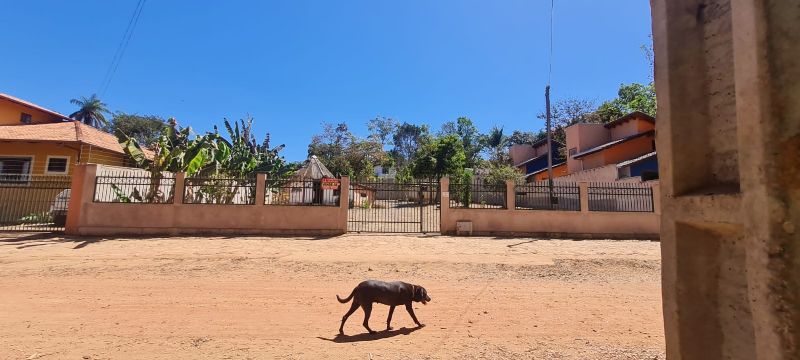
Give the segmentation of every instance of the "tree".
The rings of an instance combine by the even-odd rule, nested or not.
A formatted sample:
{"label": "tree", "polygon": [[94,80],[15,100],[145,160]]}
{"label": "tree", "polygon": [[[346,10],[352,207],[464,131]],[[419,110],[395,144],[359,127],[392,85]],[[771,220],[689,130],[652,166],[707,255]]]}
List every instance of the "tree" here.
{"label": "tree", "polygon": [[289,170],[283,157],[278,154],[285,148],[284,143],[272,148],[270,142],[270,134],[266,133],[263,141],[259,144],[253,133],[252,128],[254,118],[248,116],[246,120],[241,118],[239,122],[234,122],[232,127],[228,119],[222,119],[229,139],[219,136],[217,126],[214,126],[215,144],[215,155],[213,163],[216,173],[235,178],[243,178],[255,173],[266,173],[268,177],[273,178],[282,176]]}
{"label": "tree", "polygon": [[[574,98],[560,99],[554,102],[551,108],[551,116],[553,136],[553,140],[566,144],[566,138],[565,127],[579,123],[596,123],[600,122],[600,118],[596,113],[597,106],[595,100]],[[537,117],[541,119],[546,119],[546,114],[540,113]],[[546,131],[543,136],[546,137]]]}
{"label": "tree", "polygon": [[113,133],[120,132],[136,139],[138,143],[146,147],[150,147],[156,142],[162,131],[167,125],[164,119],[160,117],[152,115],[147,115],[129,114],[121,112],[117,112],[113,114],[112,121],[106,127],[107,131]]}
{"label": "tree", "polygon": [[398,126],[392,137],[393,147],[391,155],[400,169],[410,164],[418,148],[430,140],[429,129],[427,125],[415,125],[404,122]]}
{"label": "tree", "polygon": [[104,114],[110,114],[106,104],[99,99],[95,93],[91,97],[81,97],[81,99],[74,99],[70,100],[71,103],[80,107],[78,110],[70,114],[70,118],[77,120],[94,127],[100,127],[108,124]]}
{"label": "tree", "polygon": [[540,139],[546,137],[546,134],[544,130],[540,130],[538,133],[522,131],[518,130],[514,130],[512,134],[506,138],[506,145],[510,147],[510,146],[520,144],[531,144]]}
{"label": "tree", "polygon": [[489,169],[488,175],[484,179],[485,183],[490,184],[499,185],[504,184],[508,180],[512,180],[518,183],[524,182],[525,177],[520,170],[514,167],[510,166],[506,164],[492,164]]}
{"label": "tree", "polygon": [[494,126],[489,133],[483,136],[482,141],[484,146],[489,152],[489,161],[495,165],[507,163],[509,159],[507,151],[507,137],[505,136],[503,127]]}
{"label": "tree", "polygon": [[456,135],[448,135],[439,137],[430,142],[425,144],[416,152],[412,168],[412,175],[417,178],[439,179],[446,175],[455,176],[463,175],[466,162],[466,157],[461,140]]}
{"label": "tree", "polygon": [[605,102],[597,109],[596,113],[601,122],[609,122],[634,111],[639,111],[652,116],[656,116],[656,96],[653,82],[647,85],[635,83],[627,84],[621,84],[619,89],[617,98]]}
{"label": "tree", "polygon": [[361,139],[352,134],[344,122],[336,125],[325,123],[321,134],[314,135],[308,149],[308,156],[316,155],[334,175],[346,175],[358,179],[366,179],[374,176],[374,166],[385,163],[386,154],[381,143],[373,139]]}
{"label": "tree", "polygon": [[370,133],[370,139],[379,143],[383,146],[385,146],[398,127],[398,122],[392,118],[379,116],[370,120],[369,119],[367,126]]}
{"label": "tree", "polygon": [[479,160],[479,156],[483,148],[481,140],[481,136],[471,119],[464,117],[459,117],[455,122],[451,121],[443,124],[439,135],[442,136],[454,135],[458,137],[462,144],[466,158],[465,166],[469,168],[475,168],[478,164]]}

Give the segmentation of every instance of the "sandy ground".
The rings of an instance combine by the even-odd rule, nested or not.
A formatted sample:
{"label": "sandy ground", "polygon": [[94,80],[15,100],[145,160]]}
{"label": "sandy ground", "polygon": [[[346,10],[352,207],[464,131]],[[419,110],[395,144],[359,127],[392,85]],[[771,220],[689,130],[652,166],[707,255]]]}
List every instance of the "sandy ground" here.
{"label": "sandy ground", "polygon": [[[659,274],[659,243],[644,241],[581,241],[390,235],[353,235],[321,239],[299,238],[208,238],[86,239],[52,237],[48,235],[17,235],[0,239],[0,356],[4,359],[374,359],[663,359],[664,349]],[[417,329],[403,308],[396,309],[391,330],[369,336],[361,325],[364,313],[357,311],[345,326],[346,337],[337,336],[339,321],[349,305],[337,303],[334,294],[347,295],[357,283],[367,278],[413,282],[426,287],[433,302],[415,305],[416,315],[427,326]],[[384,329],[388,307],[376,304],[370,324],[376,330]]]}

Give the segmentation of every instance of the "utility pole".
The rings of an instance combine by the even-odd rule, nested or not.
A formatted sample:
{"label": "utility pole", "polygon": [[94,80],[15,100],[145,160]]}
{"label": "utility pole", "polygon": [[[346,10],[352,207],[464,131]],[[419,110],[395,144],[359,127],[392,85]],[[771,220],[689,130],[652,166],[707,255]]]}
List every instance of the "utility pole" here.
{"label": "utility pole", "polygon": [[548,169],[547,167],[550,207],[552,208],[554,204],[553,187],[552,159],[552,146],[551,123],[550,89],[550,85],[548,84],[545,89],[546,111],[546,127],[547,143],[547,147]]}

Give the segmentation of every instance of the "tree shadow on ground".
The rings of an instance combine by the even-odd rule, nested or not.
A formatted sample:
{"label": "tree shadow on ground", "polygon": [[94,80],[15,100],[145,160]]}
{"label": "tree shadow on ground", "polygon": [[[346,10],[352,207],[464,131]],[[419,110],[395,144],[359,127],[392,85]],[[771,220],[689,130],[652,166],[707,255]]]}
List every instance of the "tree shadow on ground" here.
{"label": "tree shadow on ground", "polygon": [[348,343],[357,342],[372,341],[394,337],[400,335],[408,335],[422,328],[423,327],[408,328],[404,327],[396,330],[381,331],[374,334],[365,333],[354,335],[343,335],[339,334],[332,338],[318,337],[318,339],[339,343]]}
{"label": "tree shadow on ground", "polygon": [[[22,234],[15,236],[0,238],[0,246],[12,246],[18,249],[22,249],[50,245],[69,243],[75,243],[74,249],[80,249],[94,243],[111,240],[133,240],[138,238],[132,237],[119,238],[115,237],[104,237],[66,236],[56,233],[35,233],[33,234]],[[148,238],[141,238],[138,240],[145,240]]]}

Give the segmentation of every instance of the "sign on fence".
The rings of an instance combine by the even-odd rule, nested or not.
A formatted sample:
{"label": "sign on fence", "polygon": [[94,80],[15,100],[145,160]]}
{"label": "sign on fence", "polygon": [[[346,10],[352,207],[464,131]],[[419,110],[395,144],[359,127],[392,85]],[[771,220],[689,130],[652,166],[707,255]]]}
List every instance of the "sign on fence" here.
{"label": "sign on fence", "polygon": [[321,181],[321,188],[324,190],[335,190],[339,189],[340,183],[341,182],[337,179],[333,178],[322,178]]}

